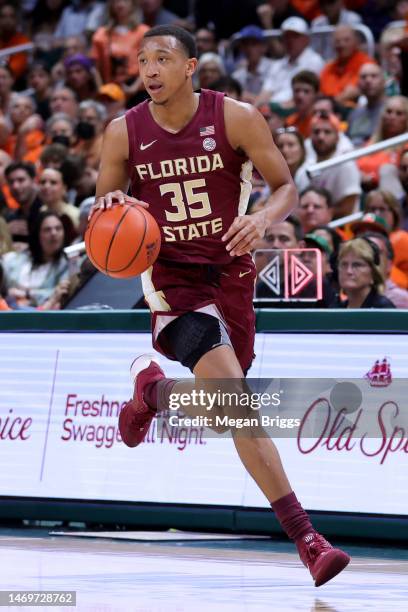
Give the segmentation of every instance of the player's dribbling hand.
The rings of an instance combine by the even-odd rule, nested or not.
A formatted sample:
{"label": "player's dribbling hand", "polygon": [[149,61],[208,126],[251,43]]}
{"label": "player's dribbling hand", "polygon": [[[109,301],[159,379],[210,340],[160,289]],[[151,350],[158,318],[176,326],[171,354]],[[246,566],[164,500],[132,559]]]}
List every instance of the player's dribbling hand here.
{"label": "player's dribbling hand", "polygon": [[222,242],[227,242],[226,249],[232,257],[236,256],[240,256],[253,250],[258,240],[264,237],[266,229],[266,219],[262,211],[251,215],[247,215],[236,217],[228,230],[222,238]]}
{"label": "player's dribbling hand", "polygon": [[88,221],[97,209],[107,209],[111,208],[115,204],[123,205],[128,204],[135,204],[140,206],[144,208],[148,208],[149,204],[145,202],[133,197],[126,194],[120,190],[114,190],[116,191],[109,192],[103,196],[97,197],[91,209],[88,217]]}

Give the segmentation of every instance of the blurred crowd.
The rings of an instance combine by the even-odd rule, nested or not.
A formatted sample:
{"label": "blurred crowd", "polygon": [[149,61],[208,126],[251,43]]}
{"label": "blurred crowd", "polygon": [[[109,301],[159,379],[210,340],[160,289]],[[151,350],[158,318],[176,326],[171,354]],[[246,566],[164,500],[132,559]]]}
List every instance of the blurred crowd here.
{"label": "blurred crowd", "polygon": [[[63,251],[66,246],[82,241],[94,195],[104,129],[107,123],[147,97],[138,74],[137,50],[145,31],[156,25],[177,24],[195,34],[199,59],[194,86],[222,91],[230,97],[255,105],[261,111],[287,164],[300,193],[299,206],[287,221],[270,227],[257,246],[256,263],[260,271],[266,262],[262,252],[310,247],[322,254],[318,259],[323,281],[323,296],[317,305],[323,308],[408,308],[408,141],[310,175],[310,166],[354,150],[408,133],[408,0],[173,0],[25,0],[11,2],[0,0],[0,309],[61,309],[79,285],[82,276],[91,274],[88,261],[72,264]],[[263,208],[271,192],[255,168],[248,215]],[[261,279],[256,290],[259,297],[277,297]],[[362,217],[349,223],[347,216],[363,211]],[[297,306],[315,307],[316,302],[293,303]]]}

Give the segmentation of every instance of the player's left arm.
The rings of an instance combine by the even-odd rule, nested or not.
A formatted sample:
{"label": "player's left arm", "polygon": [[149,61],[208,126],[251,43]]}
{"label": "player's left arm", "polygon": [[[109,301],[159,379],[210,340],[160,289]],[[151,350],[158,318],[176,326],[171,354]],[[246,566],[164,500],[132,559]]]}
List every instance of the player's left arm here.
{"label": "player's left arm", "polygon": [[245,153],[250,159],[270,187],[272,193],[263,209],[251,215],[244,215],[236,218],[222,239],[227,243],[226,247],[232,256],[239,256],[252,250],[259,239],[263,237],[268,226],[283,221],[298,204],[298,194],[288,167],[284,159],[275,144],[266,121],[257,109],[252,106],[225,98],[225,119],[227,136],[232,147]]}

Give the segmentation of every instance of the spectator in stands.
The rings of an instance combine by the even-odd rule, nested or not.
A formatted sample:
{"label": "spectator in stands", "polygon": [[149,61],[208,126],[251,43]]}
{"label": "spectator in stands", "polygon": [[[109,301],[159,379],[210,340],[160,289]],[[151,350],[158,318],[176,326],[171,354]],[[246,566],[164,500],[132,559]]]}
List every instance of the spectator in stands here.
{"label": "spectator in stands", "polygon": [[240,83],[235,79],[228,76],[224,76],[209,85],[211,90],[224,92],[227,96],[237,100],[241,100],[242,96],[242,88]]}
{"label": "spectator in stands", "polygon": [[286,125],[291,126],[295,126],[304,139],[310,137],[310,127],[312,116],[313,108],[319,89],[319,78],[315,73],[308,70],[305,70],[300,72],[293,77],[291,82],[293,94],[293,100],[295,108],[295,112],[286,118]]}
{"label": "spectator in stands", "polygon": [[195,33],[195,37],[197,52],[197,57],[200,58],[203,54],[208,52],[217,53],[218,51],[216,38],[213,30],[205,28],[201,28]]}
{"label": "spectator in stands", "polygon": [[[336,148],[335,154],[338,155],[345,153],[354,149],[352,142],[344,132],[346,125],[341,119],[341,113],[339,105],[333,97],[320,94],[318,94],[313,105],[312,112],[312,116],[319,116],[322,114],[333,114],[338,119],[340,128],[338,136],[339,136]],[[306,160],[308,165],[317,162],[317,156],[309,137],[305,140]]]}
{"label": "spectator in stands", "polygon": [[180,17],[174,13],[164,8],[163,7],[163,0],[139,0],[139,4],[143,15],[143,22],[150,27],[173,24],[180,21]]}
{"label": "spectator in stands", "polygon": [[64,10],[69,5],[69,0],[36,0],[33,10],[30,17],[30,30],[32,39],[37,48],[44,50],[49,50],[54,46],[55,40],[55,32]]}
{"label": "spectator in stands", "polygon": [[374,132],[378,124],[380,115],[383,109],[385,98],[385,80],[382,68],[376,64],[370,63],[362,66],[359,73],[359,77],[358,86],[361,93],[365,98],[364,103],[356,106],[348,116],[348,135],[355,147],[361,146],[367,142]]}
{"label": "spectator in stands", "polygon": [[45,146],[41,154],[40,159],[40,163],[42,168],[53,168],[60,169],[60,168],[68,154],[68,148],[65,146],[57,142]]}
{"label": "spectator in stands", "polygon": [[108,124],[111,120],[124,114],[125,110],[126,97],[121,87],[115,83],[106,83],[99,88],[97,98],[103,105],[107,113],[106,120]]}
{"label": "spectator in stands", "polygon": [[29,92],[35,104],[36,111],[45,122],[51,115],[50,105],[51,87],[51,76],[49,70],[44,62],[37,61],[31,65],[27,75],[27,82],[29,86]]}
{"label": "spectator in stands", "polygon": [[302,190],[305,183],[305,175],[303,171],[305,159],[305,151],[303,137],[294,126],[277,128],[274,133],[274,138],[277,146],[285,159],[298,190]]}
{"label": "spectator in stands", "polygon": [[273,65],[273,61],[265,56],[267,50],[266,39],[263,31],[260,27],[250,25],[242,29],[239,33],[238,43],[239,49],[243,56],[243,60],[239,63],[239,67],[234,71],[232,76],[240,83],[243,89],[243,101],[253,103],[263,87],[264,82]]}
{"label": "spectator in stands", "polygon": [[11,234],[7,223],[5,219],[0,215],[0,258],[7,252],[13,251],[13,244]]}
{"label": "spectator in stands", "polygon": [[346,9],[342,0],[320,0],[319,4],[322,14],[312,20],[312,27],[335,26],[342,24],[352,26],[361,22],[362,20],[360,15],[353,11]]}
{"label": "spectator in stands", "polygon": [[331,263],[332,269],[335,267],[334,262],[336,262],[340,246],[343,242],[343,238],[340,231],[326,225],[317,225],[313,230],[314,235],[322,236],[328,243],[332,252],[332,259]]}
{"label": "spectator in stands", "polygon": [[107,112],[102,104],[92,100],[85,100],[79,106],[79,121],[76,127],[76,132],[78,141],[74,149],[75,153],[83,157],[87,165],[97,169],[99,168],[103,137],[103,132],[107,116]]}
{"label": "spectator in stands", "polygon": [[136,2],[132,0],[109,0],[107,5],[109,16],[108,24],[101,27],[96,31],[92,39],[91,55],[94,59],[98,70],[104,82],[118,81],[115,77],[115,71],[119,62],[125,69],[127,78],[136,79],[139,73],[137,54],[141,40],[149,27],[140,21],[140,15],[136,9]]}
{"label": "spectator in stands", "polygon": [[[378,122],[377,127],[372,137],[367,144],[377,143],[392,137],[406,133],[408,130],[408,98],[401,96],[394,96],[386,100]],[[379,171],[381,167],[386,164],[397,164],[399,153],[403,147],[399,146],[391,149],[386,149],[359,159],[357,163],[361,173],[361,180],[362,184],[367,191],[376,187],[379,183]]]}
{"label": "spectator in stands", "polygon": [[[350,214],[358,209],[361,191],[359,170],[353,160],[325,170],[311,180],[313,186],[327,189],[332,194],[334,218],[338,218]],[[336,156],[336,150],[339,138],[340,123],[334,115],[323,111],[313,117],[312,122],[311,143],[316,155],[317,162],[324,161]],[[301,172],[305,174],[305,169]]]}
{"label": "spectator in stands", "polygon": [[[75,229],[78,229],[79,219],[79,211],[77,207],[67,203],[65,199],[67,188],[60,170],[53,168],[47,168],[42,171],[39,180],[39,195],[44,205],[41,209],[41,212],[47,210],[54,213],[63,220],[63,217],[68,217]],[[73,236],[68,236],[68,242],[72,241]]]}
{"label": "spectator in stands", "polygon": [[208,86],[219,79],[226,74],[226,71],[221,58],[218,54],[212,53],[205,53],[199,58],[197,66],[197,72],[199,87],[202,88],[208,88]]}
{"label": "spectator in stands", "polygon": [[66,77],[65,84],[76,94],[76,98],[80,101],[92,99],[96,96],[100,79],[93,67],[92,61],[86,56],[80,54],[65,58],[64,64],[66,72]]}
{"label": "spectator in stands", "polygon": [[316,279],[321,269],[322,285],[322,299],[316,301],[312,306],[318,308],[329,308],[336,298],[336,291],[338,288],[333,279],[333,272],[332,268],[333,258],[333,250],[328,240],[323,236],[314,232],[304,235],[304,244],[306,248],[318,249],[321,254],[320,267],[319,260],[314,252],[310,251],[305,251],[299,254],[299,256],[305,266],[314,273]]}
{"label": "spectator in stands", "polygon": [[83,34],[89,35],[96,31],[103,21],[105,14],[104,10],[105,8],[104,3],[93,0],[71,0],[63,12],[54,34],[56,39],[63,39],[72,36]]}
{"label": "spectator in stands", "polygon": [[[395,253],[394,262],[396,269],[392,274],[392,279],[400,286],[404,288],[408,288],[408,234],[405,230],[401,229],[401,209],[398,201],[393,194],[382,190],[376,190],[368,193],[365,200],[364,207],[365,212],[378,216],[385,221],[386,229],[386,234],[389,235]],[[361,221],[353,223],[352,228],[354,232],[361,231]]]}
{"label": "spectator in stands", "polygon": [[[255,252],[254,260],[258,274],[269,262],[270,258],[268,254],[262,251],[273,249],[280,249],[301,248],[303,245],[303,233],[299,222],[294,216],[290,216],[280,223],[271,225],[266,229],[265,236],[257,242],[254,251],[259,250],[259,254]],[[264,297],[270,295],[268,288],[264,285],[262,281],[258,281],[256,295],[260,297]],[[280,261],[283,266],[283,259],[281,256]]]}
{"label": "spectator in stands", "polygon": [[67,114],[62,112],[54,113],[47,122],[46,127],[46,132],[48,139],[51,143],[57,143],[69,148],[73,146],[75,142],[75,131],[77,122]]}
{"label": "spectator in stands", "polygon": [[56,113],[65,113],[74,119],[77,117],[78,107],[78,101],[75,92],[71,89],[67,87],[63,86],[56,86],[53,91],[51,95],[50,102],[50,106],[51,114],[53,115]]}
{"label": "spectator in stands", "polygon": [[88,48],[86,37],[82,34],[66,37],[63,42],[63,57],[64,59],[71,56],[80,54],[81,55],[86,55]]}
{"label": "spectator in stands", "polygon": [[299,72],[303,70],[310,70],[318,75],[322,70],[324,63],[321,57],[314,51],[309,46],[310,41],[308,24],[301,17],[291,17],[283,22],[281,28],[286,55],[281,59],[275,61],[271,70],[264,84],[263,90],[255,102],[259,105],[270,100],[288,105],[292,99],[292,93],[291,82],[293,77]]}
{"label": "spectator in stands", "polygon": [[263,28],[267,30],[270,29],[280,29],[283,22],[291,17],[299,17],[303,18],[303,14],[295,8],[290,0],[270,0],[264,2],[257,7],[257,12]]}
{"label": "spectator in stands", "polygon": [[344,25],[339,25],[335,31],[333,37],[336,56],[334,60],[326,64],[321,73],[320,77],[321,89],[322,93],[335,97],[338,102],[345,105],[350,105],[356,101],[360,93],[358,86],[359,73],[361,66],[367,63],[373,63],[374,59],[359,49],[359,41],[356,33],[350,26]]}
{"label": "spectator in stands", "polygon": [[377,245],[380,251],[380,266],[385,282],[384,294],[397,308],[408,309],[408,291],[398,286],[391,280],[390,276],[393,265],[394,255],[394,251],[390,240],[385,234],[373,232],[364,232],[361,237],[369,239]]}
{"label": "spectator in stands", "polygon": [[384,281],[380,265],[380,253],[377,245],[363,238],[357,238],[343,243],[340,248],[338,260],[338,271],[340,287],[347,299],[342,301],[338,298],[332,306],[338,308],[395,308],[393,303],[383,295]]}
{"label": "spectator in stands", "polygon": [[5,177],[5,170],[13,161],[10,155],[4,151],[5,150],[0,149],[0,216],[6,214],[10,210],[17,210],[19,206],[18,202],[14,199],[10,192],[10,190]]}
{"label": "spectator in stands", "polygon": [[[82,166],[77,177],[70,181],[71,187],[74,187],[74,197],[73,201],[75,206],[79,206],[84,199],[90,197],[94,197],[96,188],[97,170],[89,166]],[[67,176],[66,167],[62,166],[62,170],[65,176]]]}
{"label": "spectator in stands", "polygon": [[3,65],[0,65],[0,110],[3,115],[8,115],[9,111],[10,102],[13,94],[12,92],[14,83],[14,77],[10,69],[7,64]]}
{"label": "spectator in stands", "polygon": [[27,242],[28,236],[30,229],[34,224],[39,213],[42,203],[38,195],[38,189],[35,181],[36,173],[34,165],[28,162],[14,162],[7,166],[5,173],[6,179],[12,196],[16,201],[18,205],[18,209],[8,211],[5,216],[13,237],[13,241],[18,243]]}
{"label": "spectator in stands", "polygon": [[[18,31],[18,16],[16,4],[12,2],[3,2],[0,6],[0,50],[19,45],[30,43],[30,39],[24,34]],[[8,59],[8,65],[15,79],[22,78],[26,70],[28,62],[28,54],[24,52],[11,55]]]}
{"label": "spectator in stands", "polygon": [[323,188],[319,188],[310,186],[303,190],[300,195],[298,208],[296,211],[297,216],[301,224],[304,234],[307,234],[315,230],[316,227],[326,225],[332,220],[333,214],[332,198],[330,192]]}
{"label": "spectator in stands", "polygon": [[3,255],[2,262],[8,301],[14,301],[20,306],[41,307],[45,308],[49,306],[48,300],[52,297],[60,282],[69,278],[68,263],[62,249],[67,245],[65,238],[63,225],[58,216],[51,212],[40,213],[29,240],[29,250],[22,252],[11,252]]}
{"label": "spectator in stands", "polygon": [[35,104],[30,96],[19,94],[15,94],[11,100],[10,109],[10,117],[12,124],[12,129],[4,149],[16,160],[22,160],[36,163],[42,151],[44,140],[43,121],[41,117],[35,113]]}
{"label": "spectator in stands", "polygon": [[404,148],[402,152],[399,159],[398,172],[399,180],[403,190],[403,194],[400,201],[402,219],[401,226],[404,230],[408,230],[408,148]]}

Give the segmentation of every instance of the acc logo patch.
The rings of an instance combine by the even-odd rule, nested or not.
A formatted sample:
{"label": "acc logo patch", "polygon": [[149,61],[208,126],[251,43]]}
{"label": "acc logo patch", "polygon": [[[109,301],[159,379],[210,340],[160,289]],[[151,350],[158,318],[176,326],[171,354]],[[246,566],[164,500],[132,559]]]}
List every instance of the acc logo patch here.
{"label": "acc logo patch", "polygon": [[203,148],[207,151],[212,151],[217,147],[216,142],[213,138],[207,137],[209,138],[205,138],[203,142]]}

